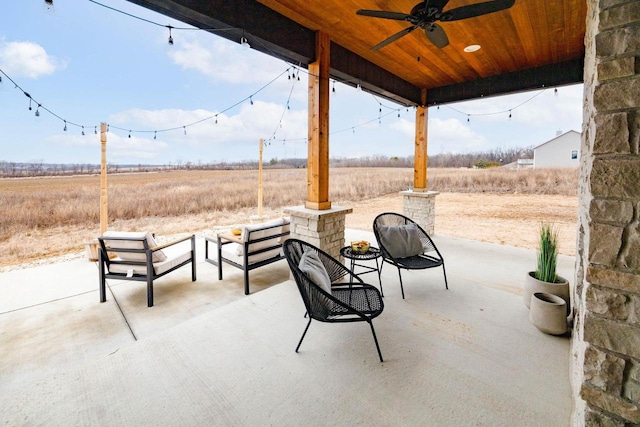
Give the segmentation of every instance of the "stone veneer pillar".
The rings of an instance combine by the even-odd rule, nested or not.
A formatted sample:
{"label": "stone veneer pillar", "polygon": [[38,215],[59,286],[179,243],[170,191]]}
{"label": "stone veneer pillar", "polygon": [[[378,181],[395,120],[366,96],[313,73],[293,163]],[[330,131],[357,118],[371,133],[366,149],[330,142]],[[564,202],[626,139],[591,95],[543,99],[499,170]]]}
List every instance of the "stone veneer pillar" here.
{"label": "stone veneer pillar", "polygon": [[424,192],[410,191],[403,191],[399,193],[403,196],[403,211],[404,215],[412,219],[417,223],[430,235],[434,235],[435,217],[435,199],[439,192],[431,191]]}
{"label": "stone veneer pillar", "polygon": [[285,208],[285,212],[290,215],[291,229],[290,237],[299,239],[307,242],[319,248],[328,253],[336,259],[340,259],[340,250],[345,244],[345,218],[347,214],[352,212],[352,208],[335,206],[326,210],[315,210],[306,208],[303,206]]}
{"label": "stone veneer pillar", "polygon": [[576,286],[574,292],[575,319],[572,337],[571,361],[573,368],[572,384],[575,405],[571,423],[576,426],[627,426],[640,424],[640,152],[640,2],[625,0],[588,0],[584,89],[585,97],[579,190],[579,221],[576,268]]}

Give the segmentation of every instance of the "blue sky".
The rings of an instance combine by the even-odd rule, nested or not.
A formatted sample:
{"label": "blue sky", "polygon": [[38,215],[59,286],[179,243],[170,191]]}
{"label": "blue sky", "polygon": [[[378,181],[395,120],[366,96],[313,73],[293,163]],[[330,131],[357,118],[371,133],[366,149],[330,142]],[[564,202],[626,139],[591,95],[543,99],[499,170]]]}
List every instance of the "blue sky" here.
{"label": "blue sky", "polygon": [[[54,0],[53,7],[46,7],[44,0],[7,1],[0,15],[0,68],[36,101],[69,123],[65,132],[63,121],[42,109],[38,118],[34,101],[29,112],[29,99],[3,75],[0,85],[0,161],[62,163],[100,163],[99,123],[109,123],[108,162],[159,164],[257,160],[260,137],[267,141],[263,159],[307,156],[307,73],[289,64],[204,31],[173,30],[174,45],[168,45],[169,30],[110,10],[86,0]],[[454,104],[429,109],[428,155],[490,150],[495,148],[536,146],[556,136],[556,131],[582,130],[582,85],[552,89]],[[337,82],[331,95],[330,152],[331,157],[412,156],[416,112]],[[105,5],[161,24],[182,27],[186,25],[122,0],[99,0]],[[178,129],[162,133],[153,131],[171,128]]]}

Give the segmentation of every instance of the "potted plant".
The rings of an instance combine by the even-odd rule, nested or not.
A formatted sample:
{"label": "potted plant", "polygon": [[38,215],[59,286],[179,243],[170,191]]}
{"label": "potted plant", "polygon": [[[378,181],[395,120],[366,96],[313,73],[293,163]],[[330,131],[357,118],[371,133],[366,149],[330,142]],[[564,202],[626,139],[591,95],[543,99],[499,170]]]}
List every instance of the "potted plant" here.
{"label": "potted plant", "polygon": [[530,308],[532,296],[536,293],[543,293],[555,295],[563,299],[566,303],[567,316],[570,312],[570,299],[569,282],[564,278],[556,274],[558,247],[558,230],[551,225],[546,223],[541,223],[539,234],[540,232],[537,259],[537,269],[527,274],[525,281],[523,301],[527,308]]}

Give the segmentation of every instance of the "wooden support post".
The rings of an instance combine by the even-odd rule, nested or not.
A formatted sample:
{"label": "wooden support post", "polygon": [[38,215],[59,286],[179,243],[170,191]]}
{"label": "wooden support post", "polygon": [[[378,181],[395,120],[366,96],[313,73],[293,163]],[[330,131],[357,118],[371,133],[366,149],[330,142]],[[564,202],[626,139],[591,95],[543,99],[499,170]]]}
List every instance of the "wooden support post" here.
{"label": "wooden support post", "polygon": [[107,138],[106,131],[107,125],[103,122],[100,126],[101,154],[101,180],[100,203],[100,235],[103,235],[107,229],[108,219],[107,177],[107,165],[106,148]]}
{"label": "wooden support post", "polygon": [[258,216],[262,218],[263,212],[263,151],[264,143],[263,139],[260,139],[259,150],[259,171],[258,194]]}
{"label": "wooden support post", "polygon": [[422,89],[422,105],[417,107],[416,112],[415,150],[414,161],[414,175],[413,190],[419,192],[427,192],[427,169],[428,165],[427,146],[428,112],[426,105],[426,90]]}
{"label": "wooden support post", "polygon": [[329,79],[330,53],[330,36],[320,30],[316,34],[316,61],[309,64],[308,69],[309,73],[308,142],[308,189],[305,207],[309,209],[324,210],[332,208],[329,199],[329,100],[330,96]]}

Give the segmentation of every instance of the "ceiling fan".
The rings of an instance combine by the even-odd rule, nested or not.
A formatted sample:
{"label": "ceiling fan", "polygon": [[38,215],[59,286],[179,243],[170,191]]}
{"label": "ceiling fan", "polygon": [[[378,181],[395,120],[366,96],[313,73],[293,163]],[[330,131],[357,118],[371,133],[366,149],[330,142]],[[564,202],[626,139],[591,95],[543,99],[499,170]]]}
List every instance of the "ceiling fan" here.
{"label": "ceiling fan", "polygon": [[443,11],[449,0],[425,0],[414,6],[409,14],[398,12],[359,9],[356,13],[357,15],[410,22],[411,26],[389,37],[371,48],[375,51],[397,40],[418,28],[424,29],[426,37],[438,48],[443,48],[450,43],[444,30],[436,21],[446,22],[476,17],[510,8],[516,0],[493,0],[459,7]]}

